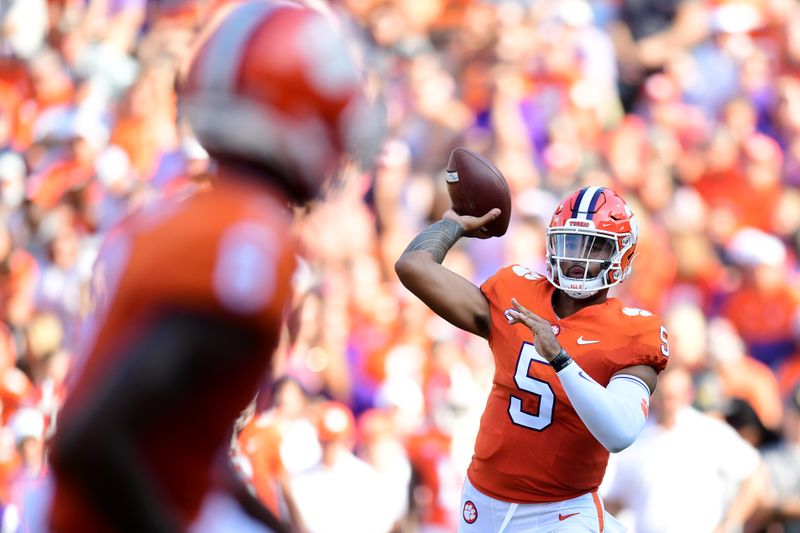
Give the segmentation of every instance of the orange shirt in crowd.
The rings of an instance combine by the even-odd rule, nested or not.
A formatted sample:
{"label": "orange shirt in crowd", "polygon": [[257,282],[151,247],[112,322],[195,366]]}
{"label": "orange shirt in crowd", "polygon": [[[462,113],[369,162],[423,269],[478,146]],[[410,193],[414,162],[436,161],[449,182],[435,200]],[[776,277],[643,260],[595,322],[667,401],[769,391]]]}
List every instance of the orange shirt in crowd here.
{"label": "orange shirt in crowd", "polygon": [[795,353],[794,355],[783,362],[779,368],[777,374],[780,393],[782,398],[787,398],[798,384],[800,384],[800,353]]}
{"label": "orange shirt in crowd", "polygon": [[[662,228],[653,224],[646,224],[646,236],[640,238],[637,244],[637,254],[635,260],[635,275],[618,287],[622,299],[634,305],[647,309],[661,309],[668,291],[674,284],[677,273],[677,261],[671,250],[668,236]],[[642,235],[645,230],[640,230]]]}
{"label": "orange shirt in crowd", "polygon": [[737,173],[728,173],[720,175],[704,175],[694,186],[705,202],[711,209],[724,209],[729,211],[736,223],[736,228],[753,227],[769,232],[774,230],[774,214],[780,201],[782,190],[778,183],[760,188],[756,188],[747,183],[745,178]]}
{"label": "orange shirt in crowd", "polygon": [[34,310],[34,294],[38,279],[39,267],[34,257],[28,252],[22,249],[15,249],[11,253],[4,268],[8,271],[0,276],[0,315],[5,322],[16,325],[20,325],[28,321]]}
{"label": "orange shirt in crowd", "polygon": [[276,516],[280,516],[281,512],[279,502],[279,481],[284,472],[280,457],[281,434],[279,426],[269,414],[263,414],[254,418],[241,432],[238,438],[240,450],[249,461],[252,468],[252,484],[260,501],[272,511]]}
{"label": "orange shirt in crowd", "polygon": [[156,134],[153,130],[153,122],[145,117],[119,117],[111,136],[111,143],[120,147],[125,150],[130,160],[131,165],[142,179],[147,179],[152,176],[157,164],[160,151],[158,140]]}
{"label": "orange shirt in crowd", "polygon": [[748,346],[749,353],[758,360],[773,366],[795,351],[794,340],[795,321],[800,310],[800,295],[788,285],[771,291],[763,291],[751,286],[744,286],[730,296],[723,309],[723,315],[730,320]]}
{"label": "orange shirt in crowd", "polygon": [[88,186],[94,174],[94,169],[87,167],[76,162],[67,160],[57,162],[38,173],[29,177],[27,184],[27,195],[33,203],[44,209],[51,209],[57,205],[68,191]]}
{"label": "orange shirt in crowd", "polygon": [[409,436],[405,444],[409,460],[418,478],[418,483],[422,490],[417,492],[420,508],[420,523],[429,527],[436,527],[446,530],[454,530],[456,526],[454,511],[446,505],[444,492],[447,488],[445,480],[441,479],[441,474],[447,471],[450,458],[451,437],[434,427],[429,427]]}
{"label": "orange shirt in crowd", "polygon": [[778,382],[775,375],[768,366],[750,357],[744,357],[735,361],[728,361],[718,367],[724,395],[730,398],[738,398],[746,401],[754,410],[764,426],[771,429],[779,429],[782,417],[782,404],[780,396]]}

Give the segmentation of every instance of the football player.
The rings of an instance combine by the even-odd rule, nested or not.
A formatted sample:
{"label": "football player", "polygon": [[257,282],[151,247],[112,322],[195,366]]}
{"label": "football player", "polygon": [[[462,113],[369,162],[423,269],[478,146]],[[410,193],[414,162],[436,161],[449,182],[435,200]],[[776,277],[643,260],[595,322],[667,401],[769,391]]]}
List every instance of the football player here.
{"label": "football player", "polygon": [[556,209],[546,232],[546,275],[538,275],[520,264],[503,268],[478,287],[441,265],[446,253],[460,237],[485,237],[480,228],[500,214],[497,208],[480,217],[460,216],[450,209],[442,219],[418,234],[394,265],[402,283],[439,315],[460,328],[488,339],[496,363],[493,384],[481,421],[473,456],[463,488],[459,532],[563,531],[609,531],[612,517],[606,513],[597,492],[610,454],[630,446],[644,425],[658,373],[665,368],[669,354],[667,332],[659,317],[645,310],[628,307],[607,292],[630,275],[638,236],[637,220],[628,205],[611,189],[588,186],[567,196]]}
{"label": "football player", "polygon": [[[359,72],[342,37],[328,18],[309,8],[289,2],[253,1],[230,4],[200,42],[180,89],[180,105],[200,142],[219,166],[211,189],[180,201],[167,201],[148,207],[124,221],[104,245],[97,268],[102,275],[93,333],[89,336],[59,420],[52,452],[55,491],[50,520],[53,532],[102,532],[251,531],[282,527],[227,473],[227,453],[234,422],[269,374],[291,285],[296,249],[290,228],[293,216],[289,203],[302,203],[321,194],[354,139],[363,103]],[[223,517],[229,509],[246,509],[227,520]]]}

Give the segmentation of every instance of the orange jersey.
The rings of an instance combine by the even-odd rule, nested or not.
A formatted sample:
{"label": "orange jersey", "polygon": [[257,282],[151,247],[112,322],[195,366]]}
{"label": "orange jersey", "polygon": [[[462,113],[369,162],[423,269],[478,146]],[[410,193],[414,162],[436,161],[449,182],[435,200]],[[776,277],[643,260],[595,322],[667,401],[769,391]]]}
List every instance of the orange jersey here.
{"label": "orange jersey", "polygon": [[658,373],[665,368],[669,354],[666,333],[660,318],[644,310],[626,307],[615,298],[585,308],[564,319],[558,319],[552,308],[553,286],[544,278],[521,266],[503,268],[480,287],[492,309],[489,342],[496,362],[493,384],[482,418],[468,477],[472,484],[488,496],[509,502],[536,503],[566,500],[596,490],[602,481],[609,455],[608,451],[594,438],[573,408],[554,370],[534,349],[532,333],[522,324],[509,325],[504,315],[514,297],[525,307],[551,323],[560,343],[585,372],[605,387],[613,374],[624,368],[636,365],[653,366]]}
{"label": "orange jersey", "polygon": [[[295,268],[295,244],[289,230],[291,214],[266,188],[255,183],[227,183],[179,202],[165,202],[134,215],[107,239],[95,269],[99,272],[95,331],[89,334],[58,423],[65,427],[91,401],[98,384],[123,361],[127,349],[164,312],[183,309],[250,327],[261,335],[264,342],[237,366],[174,406],[169,406],[137,441],[137,449],[170,506],[187,525],[194,518],[212,482],[212,465],[228,444],[234,421],[254,396],[270,369],[272,354],[278,340],[284,308],[290,296],[290,278]],[[110,531],[66,475],[56,471],[56,490],[51,522],[56,531]]]}

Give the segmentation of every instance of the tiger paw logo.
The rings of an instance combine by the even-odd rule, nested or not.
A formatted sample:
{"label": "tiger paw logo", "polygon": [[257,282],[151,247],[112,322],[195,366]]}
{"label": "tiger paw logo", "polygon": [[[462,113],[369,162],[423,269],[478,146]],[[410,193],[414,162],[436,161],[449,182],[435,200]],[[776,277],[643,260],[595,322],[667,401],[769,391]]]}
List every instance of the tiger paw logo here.
{"label": "tiger paw logo", "polygon": [[477,519],[478,515],[477,509],[473,503],[469,500],[465,502],[463,510],[463,517],[466,523],[470,524],[474,523]]}

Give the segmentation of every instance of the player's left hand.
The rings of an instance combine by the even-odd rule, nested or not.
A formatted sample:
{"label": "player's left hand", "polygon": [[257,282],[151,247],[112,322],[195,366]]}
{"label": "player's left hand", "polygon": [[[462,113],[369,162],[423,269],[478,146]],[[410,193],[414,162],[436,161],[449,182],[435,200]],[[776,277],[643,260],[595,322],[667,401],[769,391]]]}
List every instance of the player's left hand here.
{"label": "player's left hand", "polygon": [[506,311],[506,316],[511,324],[521,323],[528,327],[534,335],[534,342],[537,352],[549,361],[556,357],[562,348],[556,339],[551,326],[550,322],[540,317],[523,306],[514,298],[512,298],[512,304],[514,308]]}

